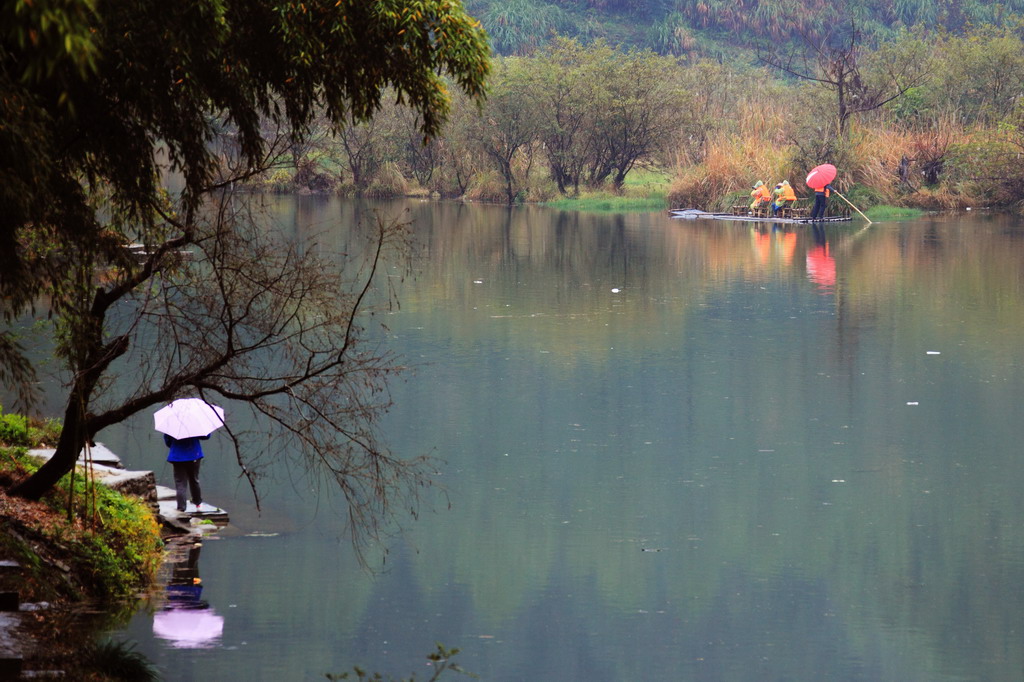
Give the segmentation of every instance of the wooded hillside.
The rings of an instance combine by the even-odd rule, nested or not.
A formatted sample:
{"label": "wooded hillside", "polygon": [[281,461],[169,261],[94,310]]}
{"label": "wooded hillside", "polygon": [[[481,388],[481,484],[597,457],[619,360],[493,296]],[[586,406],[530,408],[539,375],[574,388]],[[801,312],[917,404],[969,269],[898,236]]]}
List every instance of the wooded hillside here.
{"label": "wooded hillside", "polygon": [[555,33],[587,42],[601,37],[613,44],[650,49],[664,55],[692,54],[726,59],[767,41],[782,42],[797,40],[802,36],[820,37],[832,26],[855,21],[870,42],[892,38],[906,28],[941,29],[955,34],[975,25],[1020,26],[1024,0],[980,0],[969,2],[958,0],[853,0],[839,4],[817,0],[468,0],[465,4],[470,13],[480,19],[490,35],[493,49],[500,54],[526,54],[548,42]]}

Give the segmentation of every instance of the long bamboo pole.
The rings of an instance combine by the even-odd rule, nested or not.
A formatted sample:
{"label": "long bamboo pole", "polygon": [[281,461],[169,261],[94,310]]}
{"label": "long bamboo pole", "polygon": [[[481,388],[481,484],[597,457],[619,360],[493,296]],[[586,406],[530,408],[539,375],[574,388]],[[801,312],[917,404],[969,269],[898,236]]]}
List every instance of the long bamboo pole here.
{"label": "long bamboo pole", "polygon": [[832,191],[845,201],[852,208],[864,218],[869,224],[874,223],[869,218],[839,192],[833,189]]}

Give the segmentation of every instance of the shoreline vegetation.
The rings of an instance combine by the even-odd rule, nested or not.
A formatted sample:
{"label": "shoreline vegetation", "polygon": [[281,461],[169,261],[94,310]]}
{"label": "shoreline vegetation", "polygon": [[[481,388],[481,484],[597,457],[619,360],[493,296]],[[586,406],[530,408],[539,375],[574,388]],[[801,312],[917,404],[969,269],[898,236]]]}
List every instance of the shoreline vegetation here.
{"label": "shoreline vegetation", "polygon": [[[154,681],[160,679],[159,670],[131,643],[93,635],[125,625],[138,608],[138,599],[155,588],[157,573],[166,551],[154,511],[141,499],[121,494],[100,484],[88,485],[82,471],[76,471],[71,493],[71,475],[63,477],[55,488],[36,503],[6,493],[16,482],[36,470],[40,463],[28,454],[29,448],[49,448],[58,440],[62,426],[58,419],[41,420],[3,412],[0,407],[0,560],[16,561],[21,568],[17,573],[0,572],[0,592],[17,592],[21,603],[32,605],[15,632],[6,633],[16,638],[27,671],[52,671],[62,679]],[[470,675],[454,660],[461,650],[437,644],[437,649],[426,656],[433,670],[430,680],[436,680],[450,672]],[[372,675],[355,666],[350,672],[324,673],[326,680],[370,679]],[[80,633],[68,639],[68,632]],[[371,679],[384,679],[375,673]]]}
{"label": "shoreline vegetation", "polygon": [[[0,575],[0,590],[18,593],[20,602],[41,607],[26,613],[21,623],[26,670],[60,670],[71,679],[107,679],[110,670],[130,671],[131,679],[156,679],[149,663],[128,644],[95,640],[89,633],[108,629],[128,621],[137,595],[152,588],[164,551],[156,516],[142,499],[122,495],[100,484],[89,484],[81,472],[64,477],[51,492],[36,502],[8,495],[8,490],[40,466],[27,452],[29,448],[53,447],[62,429],[59,420],[37,421],[18,414],[0,414],[0,559],[17,562],[20,570]],[[83,634],[71,639],[65,635],[70,628]]]}
{"label": "shoreline vegetation", "polygon": [[[905,30],[885,42],[871,42],[853,30],[846,44],[787,74],[780,53],[760,52],[756,57],[724,63],[691,54],[671,57],[644,50],[621,50],[599,40],[588,44],[561,37],[525,56],[496,57],[487,100],[480,108],[454,91],[451,118],[441,134],[426,141],[415,131],[416,120],[387,102],[372,122],[348,126],[334,138],[316,126],[304,146],[293,146],[273,169],[246,183],[250,191],[388,198],[408,195],[479,202],[541,204],[569,210],[660,210],[672,208],[726,209],[734,203],[749,203],[750,187],[759,179],[770,186],[785,179],[806,199],[805,174],[818,163],[832,163],[840,170],[834,186],[863,211],[879,205],[935,211],[983,207],[1013,211],[1024,210],[1024,96],[1006,84],[1024,81],[1024,39],[1019,28],[979,26],[957,34]],[[844,58],[855,66],[847,81],[820,82],[813,79]]]}

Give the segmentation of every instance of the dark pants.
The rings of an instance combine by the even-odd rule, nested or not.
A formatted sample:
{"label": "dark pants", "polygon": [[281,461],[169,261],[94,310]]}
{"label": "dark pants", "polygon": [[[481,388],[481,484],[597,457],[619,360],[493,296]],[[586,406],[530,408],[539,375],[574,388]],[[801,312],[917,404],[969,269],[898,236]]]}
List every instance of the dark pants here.
{"label": "dark pants", "polygon": [[202,501],[201,490],[199,480],[199,474],[201,459],[190,461],[172,462],[175,485],[177,509],[184,512],[186,508],[187,493],[191,491],[191,501],[198,506]]}
{"label": "dark pants", "polygon": [[827,206],[827,199],[824,193],[819,193],[815,192],[815,198],[811,214],[811,218],[821,218],[825,217]]}

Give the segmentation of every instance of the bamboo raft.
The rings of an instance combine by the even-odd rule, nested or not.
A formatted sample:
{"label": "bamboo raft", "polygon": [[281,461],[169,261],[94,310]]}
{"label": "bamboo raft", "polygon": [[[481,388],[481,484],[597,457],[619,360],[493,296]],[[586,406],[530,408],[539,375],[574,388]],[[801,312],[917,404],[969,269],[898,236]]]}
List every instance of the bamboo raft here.
{"label": "bamboo raft", "polygon": [[732,213],[718,212],[708,212],[697,209],[678,209],[670,210],[670,215],[675,218],[692,219],[706,219],[789,224],[802,224],[824,222],[848,222],[853,219],[848,215],[839,215],[813,219],[808,216],[805,209],[782,208],[777,215],[773,216],[769,210],[761,209],[751,213],[748,208],[744,207],[735,207]]}

